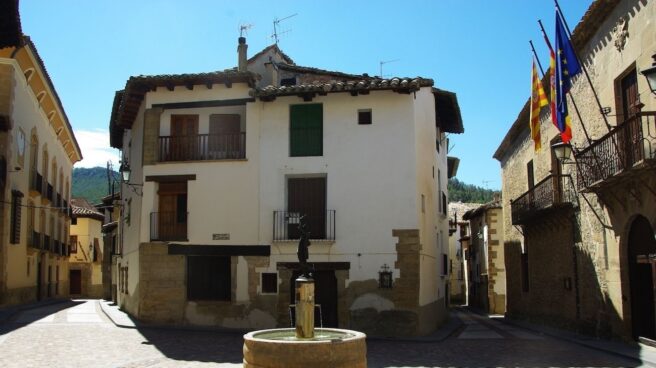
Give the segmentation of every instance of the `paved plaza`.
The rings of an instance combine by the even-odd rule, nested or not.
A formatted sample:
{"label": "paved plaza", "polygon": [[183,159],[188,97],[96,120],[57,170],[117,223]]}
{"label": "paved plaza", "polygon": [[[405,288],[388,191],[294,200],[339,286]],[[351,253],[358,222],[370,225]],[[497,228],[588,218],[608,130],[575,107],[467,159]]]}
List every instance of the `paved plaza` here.
{"label": "paved plaza", "polygon": [[[25,310],[13,315],[0,326],[0,367],[123,367],[127,368],[148,367],[242,367],[242,333],[161,328],[119,328],[101,308],[99,300],[76,300]],[[459,309],[452,314],[463,323],[446,338],[411,341],[368,339],[368,366],[373,368],[392,367],[570,367],[626,367],[649,366],[641,361],[590,348],[518,327]]]}

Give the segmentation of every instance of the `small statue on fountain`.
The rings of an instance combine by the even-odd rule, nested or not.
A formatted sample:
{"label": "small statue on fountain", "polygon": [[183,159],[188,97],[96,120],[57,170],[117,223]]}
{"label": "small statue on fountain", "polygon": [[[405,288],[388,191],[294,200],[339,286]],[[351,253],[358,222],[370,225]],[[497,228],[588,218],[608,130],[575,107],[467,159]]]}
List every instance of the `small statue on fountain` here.
{"label": "small statue on fountain", "polygon": [[305,215],[300,218],[298,228],[300,235],[297,253],[298,258],[300,266],[301,275],[308,276],[309,268],[307,264],[308,255],[308,247],[312,244],[309,240],[309,233],[306,229],[306,224],[303,220],[305,217]]}

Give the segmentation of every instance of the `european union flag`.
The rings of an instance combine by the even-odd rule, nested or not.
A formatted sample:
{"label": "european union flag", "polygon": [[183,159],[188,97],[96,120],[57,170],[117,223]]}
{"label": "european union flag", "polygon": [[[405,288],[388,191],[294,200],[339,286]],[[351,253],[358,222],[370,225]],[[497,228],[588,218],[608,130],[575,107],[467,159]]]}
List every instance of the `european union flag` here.
{"label": "european union flag", "polygon": [[556,60],[556,74],[555,78],[556,96],[556,108],[558,127],[563,142],[568,142],[571,138],[571,125],[567,107],[566,95],[569,91],[571,87],[571,78],[581,72],[581,68],[574,50],[566,31],[562,23],[560,14],[556,10],[556,34],[555,38]]}

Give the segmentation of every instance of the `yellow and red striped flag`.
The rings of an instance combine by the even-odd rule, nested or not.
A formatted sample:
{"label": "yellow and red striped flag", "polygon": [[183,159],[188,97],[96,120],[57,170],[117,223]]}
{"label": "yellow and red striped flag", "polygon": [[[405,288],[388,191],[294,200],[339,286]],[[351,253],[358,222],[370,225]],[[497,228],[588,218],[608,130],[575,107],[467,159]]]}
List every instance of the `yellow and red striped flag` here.
{"label": "yellow and red striped flag", "polygon": [[531,131],[531,136],[534,142],[535,151],[539,151],[541,148],[540,121],[539,117],[541,108],[548,105],[548,102],[540,79],[539,78],[535,62],[535,59],[532,64],[532,81],[530,107],[530,118],[529,122]]}

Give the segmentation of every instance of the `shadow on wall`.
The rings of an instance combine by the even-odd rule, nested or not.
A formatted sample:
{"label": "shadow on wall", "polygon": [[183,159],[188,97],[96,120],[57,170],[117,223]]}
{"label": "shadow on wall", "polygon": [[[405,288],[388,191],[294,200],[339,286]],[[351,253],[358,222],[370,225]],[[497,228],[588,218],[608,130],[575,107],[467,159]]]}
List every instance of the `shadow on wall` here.
{"label": "shadow on wall", "polygon": [[[600,283],[597,271],[603,272],[604,264],[595,264],[594,258],[581,243],[581,238],[573,212],[560,212],[541,217],[538,222],[523,225],[524,245],[517,241],[505,242],[505,259],[507,274],[507,317],[605,339],[617,339],[628,340],[622,315],[613,305],[607,292]],[[634,356],[639,359],[640,348],[636,346]]]}

